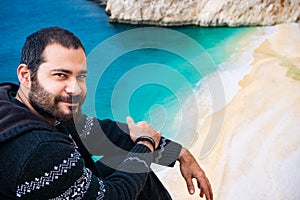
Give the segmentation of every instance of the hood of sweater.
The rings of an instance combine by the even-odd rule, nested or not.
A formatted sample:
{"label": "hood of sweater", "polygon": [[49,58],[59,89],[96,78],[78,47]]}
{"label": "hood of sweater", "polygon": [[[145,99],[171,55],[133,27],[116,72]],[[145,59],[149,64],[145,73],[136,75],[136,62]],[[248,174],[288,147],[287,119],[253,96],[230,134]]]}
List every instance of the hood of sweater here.
{"label": "hood of sweater", "polygon": [[35,129],[40,130],[55,130],[55,128],[33,113],[28,109],[24,107],[19,106],[11,102],[12,94],[16,94],[19,87],[20,86],[12,83],[1,83],[0,86],[0,144],[14,138],[23,133],[27,131]]}

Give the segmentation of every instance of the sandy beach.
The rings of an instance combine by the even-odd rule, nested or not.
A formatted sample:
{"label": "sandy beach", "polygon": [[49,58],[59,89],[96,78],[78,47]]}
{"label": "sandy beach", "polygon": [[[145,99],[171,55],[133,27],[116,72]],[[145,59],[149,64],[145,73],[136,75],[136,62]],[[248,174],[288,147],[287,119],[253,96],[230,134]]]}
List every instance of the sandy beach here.
{"label": "sandy beach", "polygon": [[[227,105],[221,110],[209,116],[199,128],[201,135],[193,144],[190,150],[197,158],[212,183],[215,200],[252,200],[256,199],[263,200],[279,200],[283,199],[296,200],[300,199],[300,193],[298,189],[300,182],[300,175],[298,171],[300,164],[300,39],[300,24],[293,23],[277,25],[274,33],[269,38],[265,39],[253,53],[253,61],[250,66],[250,72],[239,81],[240,89]],[[197,194],[189,195],[184,182],[177,167],[159,172],[159,176],[169,190],[175,200],[200,199]],[[203,144],[211,139],[215,125],[221,127],[218,140],[213,149],[204,157],[200,155]]]}

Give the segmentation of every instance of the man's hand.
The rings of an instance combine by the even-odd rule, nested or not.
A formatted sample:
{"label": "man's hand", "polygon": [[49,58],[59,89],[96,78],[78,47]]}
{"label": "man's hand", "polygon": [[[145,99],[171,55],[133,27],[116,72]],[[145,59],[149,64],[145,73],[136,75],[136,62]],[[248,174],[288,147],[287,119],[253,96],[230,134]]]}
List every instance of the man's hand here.
{"label": "man's hand", "polygon": [[[146,122],[144,121],[138,122],[136,125],[134,121],[131,117],[127,117],[127,122],[130,133],[130,135],[131,139],[134,143],[138,137],[143,136],[151,137],[155,142],[156,145],[154,150],[158,147],[161,137],[161,133],[158,131],[157,131],[150,125]],[[147,144],[146,146],[148,146]]]}
{"label": "man's hand", "polygon": [[203,197],[205,194],[206,200],[213,200],[213,195],[211,186],[209,181],[204,172],[199,165],[196,160],[193,156],[187,149],[183,148],[182,147],[178,160],[180,163],[180,171],[186,182],[188,190],[190,194],[194,194],[195,191],[194,186],[192,180],[194,177],[197,181],[198,187],[200,190],[200,197]]}

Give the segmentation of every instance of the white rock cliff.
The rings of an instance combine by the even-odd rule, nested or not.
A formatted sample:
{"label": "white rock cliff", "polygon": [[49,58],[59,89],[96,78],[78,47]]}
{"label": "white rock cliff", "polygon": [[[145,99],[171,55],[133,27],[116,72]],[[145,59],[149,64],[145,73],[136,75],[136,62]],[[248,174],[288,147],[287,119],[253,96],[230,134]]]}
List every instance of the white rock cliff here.
{"label": "white rock cliff", "polygon": [[290,22],[300,22],[300,0],[246,0],[242,1],[234,0],[109,0],[105,0],[106,6],[106,12],[110,15],[109,22],[114,22],[136,24],[144,24],[164,26],[183,25],[212,26],[239,26],[262,25],[271,25]]}

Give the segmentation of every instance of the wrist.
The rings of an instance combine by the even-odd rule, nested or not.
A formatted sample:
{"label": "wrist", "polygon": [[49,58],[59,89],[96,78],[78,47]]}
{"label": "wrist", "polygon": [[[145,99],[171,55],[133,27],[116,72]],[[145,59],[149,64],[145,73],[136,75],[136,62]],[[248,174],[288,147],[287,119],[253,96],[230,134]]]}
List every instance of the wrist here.
{"label": "wrist", "polygon": [[135,142],[137,144],[142,144],[147,146],[147,148],[148,146],[150,150],[153,151],[155,150],[156,144],[154,140],[150,137],[146,136],[140,136],[142,137],[138,137]]}
{"label": "wrist", "polygon": [[135,144],[141,144],[149,148],[152,153],[154,151],[154,149],[151,143],[147,141],[140,141]]}
{"label": "wrist", "polygon": [[189,151],[187,151],[189,150],[183,147],[182,148],[179,155],[177,159],[180,163],[183,162],[188,162],[186,161],[190,160],[191,155]]}

